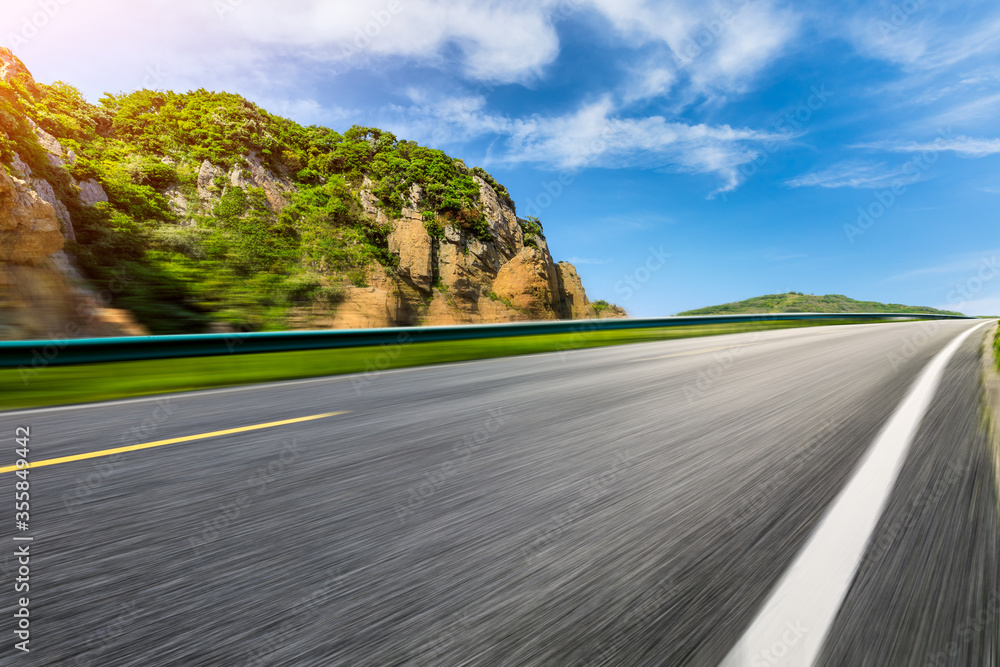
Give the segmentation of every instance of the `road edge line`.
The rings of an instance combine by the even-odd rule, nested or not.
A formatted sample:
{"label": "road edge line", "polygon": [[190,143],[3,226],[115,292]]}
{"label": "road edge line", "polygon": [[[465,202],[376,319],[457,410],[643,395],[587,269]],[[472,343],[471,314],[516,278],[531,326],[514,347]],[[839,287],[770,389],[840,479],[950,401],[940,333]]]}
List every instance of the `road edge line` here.
{"label": "road edge line", "polygon": [[947,366],[961,345],[976,331],[990,322],[983,322],[957,335],[927,364],[880,431],[848,481],[831,503],[801,550],[775,586],[753,621],[722,661],[719,667],[738,667],[775,664],[771,655],[788,665],[812,665],[818,656],[857,571],[876,525],[882,514],[914,437],[939,386]]}

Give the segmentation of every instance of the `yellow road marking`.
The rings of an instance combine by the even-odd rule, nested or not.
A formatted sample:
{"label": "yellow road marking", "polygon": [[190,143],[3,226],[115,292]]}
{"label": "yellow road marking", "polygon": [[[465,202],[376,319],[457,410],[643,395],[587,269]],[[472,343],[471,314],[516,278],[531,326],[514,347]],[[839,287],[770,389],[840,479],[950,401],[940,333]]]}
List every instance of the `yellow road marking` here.
{"label": "yellow road marking", "polygon": [[685,356],[689,356],[717,351],[735,349],[750,346],[754,344],[746,344],[742,345],[723,346],[692,351],[669,354],[632,360],[633,363],[637,362],[654,360]]}
{"label": "yellow road marking", "polygon": [[[156,441],[111,449],[57,458],[30,462],[27,469],[111,455],[126,452],[228,435],[314,420],[345,414],[350,411],[341,411],[321,414],[260,424]],[[18,466],[12,466],[0,467],[0,473],[4,473],[18,470]]]}

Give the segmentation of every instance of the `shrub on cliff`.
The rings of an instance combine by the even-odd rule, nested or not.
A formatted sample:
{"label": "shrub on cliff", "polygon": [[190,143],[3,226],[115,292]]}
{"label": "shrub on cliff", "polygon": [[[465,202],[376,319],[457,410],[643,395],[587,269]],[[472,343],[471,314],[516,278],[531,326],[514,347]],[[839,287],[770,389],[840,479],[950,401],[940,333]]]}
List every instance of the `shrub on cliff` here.
{"label": "shrub on cliff", "polygon": [[[471,169],[443,152],[406,141],[378,128],[355,126],[341,134],[325,127],[305,126],[269,113],[238,95],[200,90],[183,93],[143,90],[125,94],[106,94],[96,105],[88,103],[77,90],[64,84],[37,85],[28,78],[0,84],[0,161],[9,166],[17,152],[36,174],[51,182],[75,223],[78,242],[69,246],[88,278],[102,284],[127,270],[129,277],[113,293],[113,305],[130,308],[153,333],[196,332],[217,319],[257,329],[284,328],[289,310],[323,294],[336,295],[342,281],[363,285],[370,270],[382,267],[393,271],[399,258],[388,251],[389,226],[364,215],[356,191],[368,176],[378,204],[390,218],[400,215],[415,184],[423,194],[418,205],[430,228],[440,237],[446,224],[461,227],[483,240],[491,238],[474,175],[481,177],[513,208],[508,191],[481,168]],[[261,189],[233,187],[229,173],[256,169],[260,164],[293,186],[288,205],[278,212]],[[51,134],[76,157],[64,167],[52,166],[29,121]],[[82,205],[72,183],[96,178],[103,186],[110,202],[93,207]],[[205,160],[219,170],[205,192],[196,183]],[[179,227],[181,221],[197,227]]]}

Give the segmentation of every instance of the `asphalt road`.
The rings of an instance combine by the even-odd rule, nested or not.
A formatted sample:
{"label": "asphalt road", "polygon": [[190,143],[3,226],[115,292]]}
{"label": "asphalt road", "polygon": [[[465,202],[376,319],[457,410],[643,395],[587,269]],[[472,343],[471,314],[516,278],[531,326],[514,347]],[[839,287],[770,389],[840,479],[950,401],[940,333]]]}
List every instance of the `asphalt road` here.
{"label": "asphalt road", "polygon": [[[974,321],[948,321],[808,328],[649,343],[204,392],[75,408],[0,413],[1,466],[13,465],[15,427],[31,426],[30,456],[33,462],[328,413],[337,415],[31,469],[30,530],[14,530],[14,473],[0,474],[10,517],[0,517],[4,621],[1,665],[718,665],[737,644],[929,361]],[[786,665],[785,652],[809,632],[824,637],[817,665],[1000,665],[1000,502],[995,457],[981,418],[980,348],[988,327],[982,327],[961,344],[920,424],[853,580],[830,628],[796,626],[760,650],[747,665]],[[30,543],[30,654],[16,650],[16,548]]]}

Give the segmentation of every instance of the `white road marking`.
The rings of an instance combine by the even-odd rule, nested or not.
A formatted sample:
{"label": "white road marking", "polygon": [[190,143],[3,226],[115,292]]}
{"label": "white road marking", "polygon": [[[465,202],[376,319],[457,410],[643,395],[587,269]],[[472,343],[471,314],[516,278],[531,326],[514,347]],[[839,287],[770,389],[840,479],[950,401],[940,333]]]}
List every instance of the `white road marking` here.
{"label": "white road marking", "polygon": [[801,551],[775,587],[761,611],[719,667],[751,667],[781,665],[804,667],[813,664],[851,584],[873,530],[882,513],[913,438],[942,378],[945,368],[961,344],[989,321],[962,332],[927,364],[906,396],[882,429],[852,477],[834,500]]}

